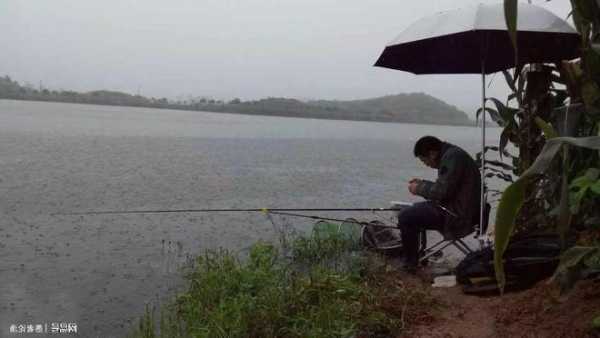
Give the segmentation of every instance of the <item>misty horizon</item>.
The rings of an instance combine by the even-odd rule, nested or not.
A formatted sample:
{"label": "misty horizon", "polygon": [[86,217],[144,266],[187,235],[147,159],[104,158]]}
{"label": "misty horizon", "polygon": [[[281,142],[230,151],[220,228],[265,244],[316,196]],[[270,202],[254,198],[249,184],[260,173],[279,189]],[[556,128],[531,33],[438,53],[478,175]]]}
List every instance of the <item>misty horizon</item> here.
{"label": "misty horizon", "polygon": [[[200,2],[182,0],[175,5],[165,6],[161,1],[86,1],[60,0],[42,3],[29,0],[8,0],[0,4],[0,18],[4,24],[0,39],[8,48],[0,57],[0,74],[5,74],[18,81],[55,90],[63,89],[84,92],[99,90],[111,90],[151,97],[165,97],[171,99],[201,98],[253,100],[270,97],[283,97],[304,100],[342,100],[361,99],[406,93],[422,92],[440,99],[472,115],[480,103],[480,80],[478,75],[435,75],[421,76],[372,66],[387,43],[418,18],[440,11],[476,4],[477,0],[440,0],[429,2],[399,2],[383,0],[367,4],[351,1],[342,6],[333,1],[292,1],[283,5],[267,0],[256,0],[239,3],[209,0]],[[545,7],[563,18],[567,18],[569,3],[558,1],[533,0],[534,4]],[[490,95],[501,97],[507,93],[502,76],[492,76],[488,78],[492,83],[489,90]]]}
{"label": "misty horizon", "polygon": [[[323,100],[328,101],[351,101],[366,100],[376,98],[400,95],[425,94],[441,100],[433,95],[423,91],[403,92],[383,94],[378,96],[363,97],[359,97],[344,99],[338,99],[326,97],[304,97],[282,96],[273,96],[253,97],[245,99],[238,97],[215,97],[203,95],[193,95],[189,94],[186,96],[182,95],[178,95],[174,97],[168,97],[164,95],[152,96],[144,95],[143,91],[134,92],[117,90],[110,88],[99,88],[86,91],[82,91],[78,93],[88,93],[105,91],[110,92],[118,92],[133,95],[137,95],[149,98],[154,98],[158,99],[165,98],[169,100],[183,101],[192,99],[196,100],[201,99],[214,99],[212,100],[227,102],[231,100],[239,99],[243,101],[255,101],[273,98],[280,98],[293,99],[304,102],[317,101]],[[75,91],[70,88],[53,88],[45,86],[41,80],[36,86],[34,83],[20,81],[9,74],[3,74],[2,77],[9,77],[10,79],[19,83],[23,86],[36,90],[63,91]]]}

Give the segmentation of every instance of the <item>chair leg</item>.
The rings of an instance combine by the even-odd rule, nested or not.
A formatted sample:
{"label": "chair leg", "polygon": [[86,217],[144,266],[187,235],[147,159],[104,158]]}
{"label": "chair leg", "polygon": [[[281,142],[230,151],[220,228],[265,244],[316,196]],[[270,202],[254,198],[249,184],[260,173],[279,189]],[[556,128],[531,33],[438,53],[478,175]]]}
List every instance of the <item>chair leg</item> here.
{"label": "chair leg", "polygon": [[430,247],[422,251],[422,254],[419,260],[421,262],[425,260],[439,252],[443,250],[447,247],[453,244],[453,241],[441,240]]}
{"label": "chair leg", "polygon": [[433,256],[439,252],[440,252],[451,245],[455,247],[465,255],[474,252],[462,239],[457,239],[449,240],[443,239],[435,243],[431,247],[425,248],[419,251],[419,262],[422,262]]}
{"label": "chair leg", "polygon": [[457,239],[453,241],[455,246],[456,247],[466,255],[473,252],[473,250],[461,239]]}
{"label": "chair leg", "polygon": [[427,240],[426,231],[423,230],[419,232],[418,239],[419,246],[418,253],[419,257],[421,256],[423,252],[427,249]]}

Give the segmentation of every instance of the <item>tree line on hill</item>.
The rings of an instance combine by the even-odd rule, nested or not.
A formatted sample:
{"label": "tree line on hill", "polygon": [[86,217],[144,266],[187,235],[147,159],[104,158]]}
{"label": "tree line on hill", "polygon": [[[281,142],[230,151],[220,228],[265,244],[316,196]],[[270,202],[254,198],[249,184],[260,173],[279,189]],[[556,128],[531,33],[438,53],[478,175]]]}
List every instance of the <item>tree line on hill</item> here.
{"label": "tree line on hill", "polygon": [[52,90],[44,88],[35,88],[31,85],[23,85],[7,76],[0,77],[0,99],[24,100],[126,106],[200,111],[311,118],[413,123],[456,125],[472,125],[473,123],[464,112],[438,99],[423,93],[416,93],[392,95],[369,99],[344,101],[330,100],[301,101],[296,99],[284,98],[268,98],[256,100],[244,101],[236,98],[227,102],[219,100],[204,98],[181,100],[170,100],[166,98],[145,97],[116,91],[100,90],[82,93],[68,90]]}

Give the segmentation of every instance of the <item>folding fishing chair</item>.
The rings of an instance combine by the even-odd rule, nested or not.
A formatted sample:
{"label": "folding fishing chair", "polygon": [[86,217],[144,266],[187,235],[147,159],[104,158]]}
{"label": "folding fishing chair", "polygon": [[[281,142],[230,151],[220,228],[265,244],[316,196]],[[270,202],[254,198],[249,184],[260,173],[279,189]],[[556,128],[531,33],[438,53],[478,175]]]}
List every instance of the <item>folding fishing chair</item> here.
{"label": "folding fishing chair", "polygon": [[450,246],[453,246],[464,254],[466,255],[474,251],[465,243],[464,239],[471,235],[475,238],[478,238],[486,233],[488,225],[491,207],[490,203],[486,203],[484,213],[484,222],[483,227],[480,228],[479,224],[474,224],[471,228],[467,228],[462,231],[454,232],[449,229],[433,230],[438,232],[443,238],[429,247],[426,245],[427,241],[426,230],[423,230],[420,235],[421,239],[421,248],[419,252],[419,262],[422,264],[426,264],[429,258],[432,257],[441,256],[444,249]]}
{"label": "folding fishing chair", "polygon": [[[486,203],[484,213],[484,222],[483,227],[479,228],[479,224],[475,224],[471,227],[457,232],[450,229],[429,229],[421,231],[419,235],[419,263],[426,264],[429,258],[441,256],[443,252],[443,250],[450,246],[453,246],[461,252],[466,255],[474,251],[464,241],[466,237],[473,234],[474,238],[478,238],[486,233],[488,225],[491,207],[490,203]],[[428,248],[427,244],[427,230],[432,231],[437,231],[443,238]],[[392,208],[397,209],[400,211],[411,204],[404,202],[392,202]]]}

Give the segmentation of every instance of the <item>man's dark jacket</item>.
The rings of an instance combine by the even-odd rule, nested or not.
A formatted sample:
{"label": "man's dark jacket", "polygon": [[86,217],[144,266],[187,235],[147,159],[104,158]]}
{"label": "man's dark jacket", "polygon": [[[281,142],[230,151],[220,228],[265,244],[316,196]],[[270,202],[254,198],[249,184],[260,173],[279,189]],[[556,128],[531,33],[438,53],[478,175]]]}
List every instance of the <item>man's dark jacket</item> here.
{"label": "man's dark jacket", "polygon": [[479,169],[472,157],[464,150],[454,145],[447,143],[443,143],[439,156],[438,179],[434,182],[423,180],[418,184],[416,190],[417,194],[429,200],[435,201],[452,212],[458,215],[458,218],[448,216],[444,231],[448,231],[456,235],[462,236],[471,232],[474,225],[479,223],[480,209],[480,197],[481,181]]}

